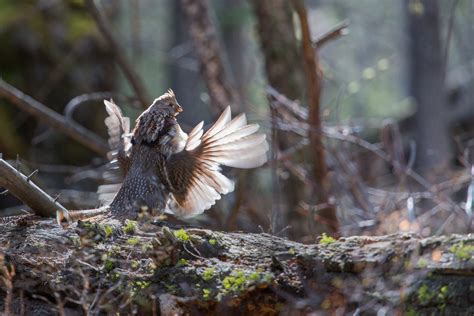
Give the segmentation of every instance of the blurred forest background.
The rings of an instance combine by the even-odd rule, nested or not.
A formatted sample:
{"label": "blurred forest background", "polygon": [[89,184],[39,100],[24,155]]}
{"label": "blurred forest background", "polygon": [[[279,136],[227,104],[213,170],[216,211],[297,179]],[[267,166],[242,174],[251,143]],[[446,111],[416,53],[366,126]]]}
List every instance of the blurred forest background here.
{"label": "blurred forest background", "polygon": [[[96,191],[105,169],[106,136],[104,98],[112,98],[133,120],[155,99],[171,87],[185,111],[177,118],[187,132],[201,120],[211,123],[228,103],[235,113],[246,112],[250,122],[258,122],[271,143],[269,162],[257,170],[227,172],[237,183],[235,192],[224,197],[211,210],[187,223],[214,229],[268,232],[310,243],[324,231],[332,235],[377,234],[411,231],[424,235],[471,232],[474,188],[472,149],[474,144],[474,40],[474,2],[470,0],[437,1],[433,0],[313,0],[309,1],[263,0],[181,0],[101,0],[0,0],[0,153],[30,178],[71,210],[98,207]],[[29,211],[12,196],[0,189],[0,217]],[[31,109],[42,104],[60,115],[56,124]],[[77,130],[89,132],[89,138],[78,143]]]}

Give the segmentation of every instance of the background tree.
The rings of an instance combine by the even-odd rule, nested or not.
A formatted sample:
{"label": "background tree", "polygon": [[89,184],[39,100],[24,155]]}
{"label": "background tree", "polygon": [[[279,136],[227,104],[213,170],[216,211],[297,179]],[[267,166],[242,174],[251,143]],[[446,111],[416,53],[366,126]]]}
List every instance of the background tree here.
{"label": "background tree", "polygon": [[437,167],[440,171],[447,167],[453,158],[452,143],[449,121],[445,118],[449,117],[444,79],[445,67],[443,59],[443,50],[440,37],[439,6],[437,1],[411,0],[406,2],[409,31],[409,93],[414,99],[416,106],[416,111],[414,117],[416,147],[416,165],[419,170],[427,171]]}

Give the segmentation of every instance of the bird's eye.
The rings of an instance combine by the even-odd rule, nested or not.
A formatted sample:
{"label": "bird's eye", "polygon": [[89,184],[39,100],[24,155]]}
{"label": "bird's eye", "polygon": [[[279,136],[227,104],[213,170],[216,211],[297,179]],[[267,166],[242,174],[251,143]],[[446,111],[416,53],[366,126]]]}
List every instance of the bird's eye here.
{"label": "bird's eye", "polygon": [[173,104],[172,103],[168,103],[169,108],[170,107],[173,107]]}

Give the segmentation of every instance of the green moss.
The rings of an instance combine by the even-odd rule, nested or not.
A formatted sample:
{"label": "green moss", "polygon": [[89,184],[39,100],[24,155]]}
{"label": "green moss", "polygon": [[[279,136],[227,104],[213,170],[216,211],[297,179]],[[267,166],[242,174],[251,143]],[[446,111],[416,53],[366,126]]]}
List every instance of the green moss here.
{"label": "green moss", "polygon": [[153,248],[153,246],[151,242],[145,242],[147,243],[143,243],[141,246],[141,250],[144,252],[149,251],[147,250],[152,250]]}
{"label": "green moss", "polygon": [[137,245],[140,241],[140,239],[136,237],[132,237],[126,240],[127,244],[132,245]]}
{"label": "green moss", "polygon": [[149,287],[151,283],[147,281],[139,280],[141,281],[137,281],[133,282],[133,286],[138,289],[144,289]]}
{"label": "green moss", "polygon": [[178,288],[177,285],[173,284],[165,284],[165,287],[169,293],[173,294],[177,292]]}
{"label": "green moss", "polygon": [[77,236],[70,236],[69,239],[70,239],[74,246],[79,247],[81,245],[81,241],[79,237]]}
{"label": "green moss", "polygon": [[121,275],[119,274],[121,273],[115,272],[113,273],[111,273],[110,276],[111,281],[115,281],[119,280]]}
{"label": "green moss", "polygon": [[404,314],[404,316],[417,316],[417,312],[413,309],[411,308],[407,310]]}
{"label": "green moss", "polygon": [[84,221],[85,222],[81,222],[81,227],[86,229],[90,230],[95,228],[95,225],[94,224],[90,222]]}
{"label": "green moss", "polygon": [[203,291],[203,299],[207,300],[208,299],[210,298],[211,290],[206,288],[204,288]]}
{"label": "green moss", "polygon": [[179,258],[177,265],[180,266],[185,266],[189,264],[189,260],[182,258],[180,260]]}
{"label": "green moss", "polygon": [[253,272],[253,273],[249,275],[249,279],[256,282],[256,281],[260,280],[261,276],[261,273],[257,272]]}
{"label": "green moss", "polygon": [[184,229],[180,229],[173,232],[175,237],[182,242],[186,242],[190,240],[190,237]]}
{"label": "green moss", "polygon": [[431,292],[429,288],[426,284],[424,284],[420,286],[417,292],[417,298],[421,305],[427,305],[432,301],[435,296],[435,293]]}
{"label": "green moss", "polygon": [[211,267],[205,269],[203,273],[202,277],[204,281],[209,281],[214,277],[215,273],[215,268]]}
{"label": "green moss", "polygon": [[108,238],[112,237],[113,233],[113,229],[112,226],[108,225],[107,226],[106,224],[102,226],[102,229],[104,233],[106,238]]}
{"label": "green moss", "polygon": [[236,271],[230,275],[226,276],[222,281],[222,286],[223,290],[219,296],[235,293],[241,292],[254,285],[264,283],[269,283],[272,279],[271,275],[259,272],[254,272],[250,274],[246,274],[242,271]]}
{"label": "green moss", "polygon": [[470,260],[473,258],[474,254],[474,246],[472,245],[465,245],[462,241],[461,243],[451,246],[449,250],[459,259],[462,260]]}
{"label": "green moss", "polygon": [[107,272],[109,272],[113,270],[114,268],[114,263],[111,259],[107,258],[104,262],[104,270]]}
{"label": "green moss", "polygon": [[122,228],[123,232],[127,234],[134,234],[137,228],[137,222],[132,220],[128,220],[128,218],[125,222],[124,226]]}
{"label": "green moss", "polygon": [[426,268],[428,265],[428,260],[424,258],[419,258],[419,260],[417,262],[416,267],[421,268]]}
{"label": "green moss", "polygon": [[444,296],[448,294],[449,290],[449,286],[447,285],[443,286],[440,289],[440,294],[442,294]]}
{"label": "green moss", "polygon": [[223,280],[222,284],[225,290],[235,292],[239,292],[244,290],[244,285],[246,280],[245,275],[242,271],[239,271],[230,276],[226,276]]}
{"label": "green moss", "polygon": [[331,244],[337,241],[336,240],[336,239],[330,236],[329,236],[325,233],[323,233],[319,242],[319,244],[323,244],[326,245]]}
{"label": "green moss", "polygon": [[132,260],[131,263],[131,268],[135,270],[138,269],[140,264],[138,260]]}
{"label": "green moss", "polygon": [[438,305],[441,310],[444,310],[448,301],[449,301],[450,296],[449,292],[449,286],[447,285],[441,287],[437,296]]}
{"label": "green moss", "polygon": [[450,292],[449,285],[445,285],[440,287],[438,291],[431,291],[427,285],[423,283],[419,288],[417,292],[417,298],[421,305],[425,305],[434,304],[443,311],[446,305],[449,300],[450,296]]}
{"label": "green moss", "polygon": [[209,244],[213,245],[214,247],[217,243],[217,240],[215,238],[211,238],[210,240],[209,238]]}

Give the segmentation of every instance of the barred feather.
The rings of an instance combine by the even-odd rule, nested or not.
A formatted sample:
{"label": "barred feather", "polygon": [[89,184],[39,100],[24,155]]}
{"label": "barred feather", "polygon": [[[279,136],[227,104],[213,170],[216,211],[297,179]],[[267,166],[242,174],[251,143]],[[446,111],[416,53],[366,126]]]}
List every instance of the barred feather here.
{"label": "barred feather", "polygon": [[199,123],[190,133],[184,150],[170,157],[167,167],[171,186],[172,196],[168,206],[173,213],[179,216],[188,217],[196,215],[211,207],[221,196],[234,190],[234,183],[221,173],[220,165],[241,168],[252,168],[257,167],[265,163],[267,159],[266,154],[268,150],[265,134],[255,134],[259,127],[256,123],[247,125],[246,115],[242,114],[231,120],[231,114],[230,107],[227,107],[212,127],[204,134],[202,129],[203,123]]}

